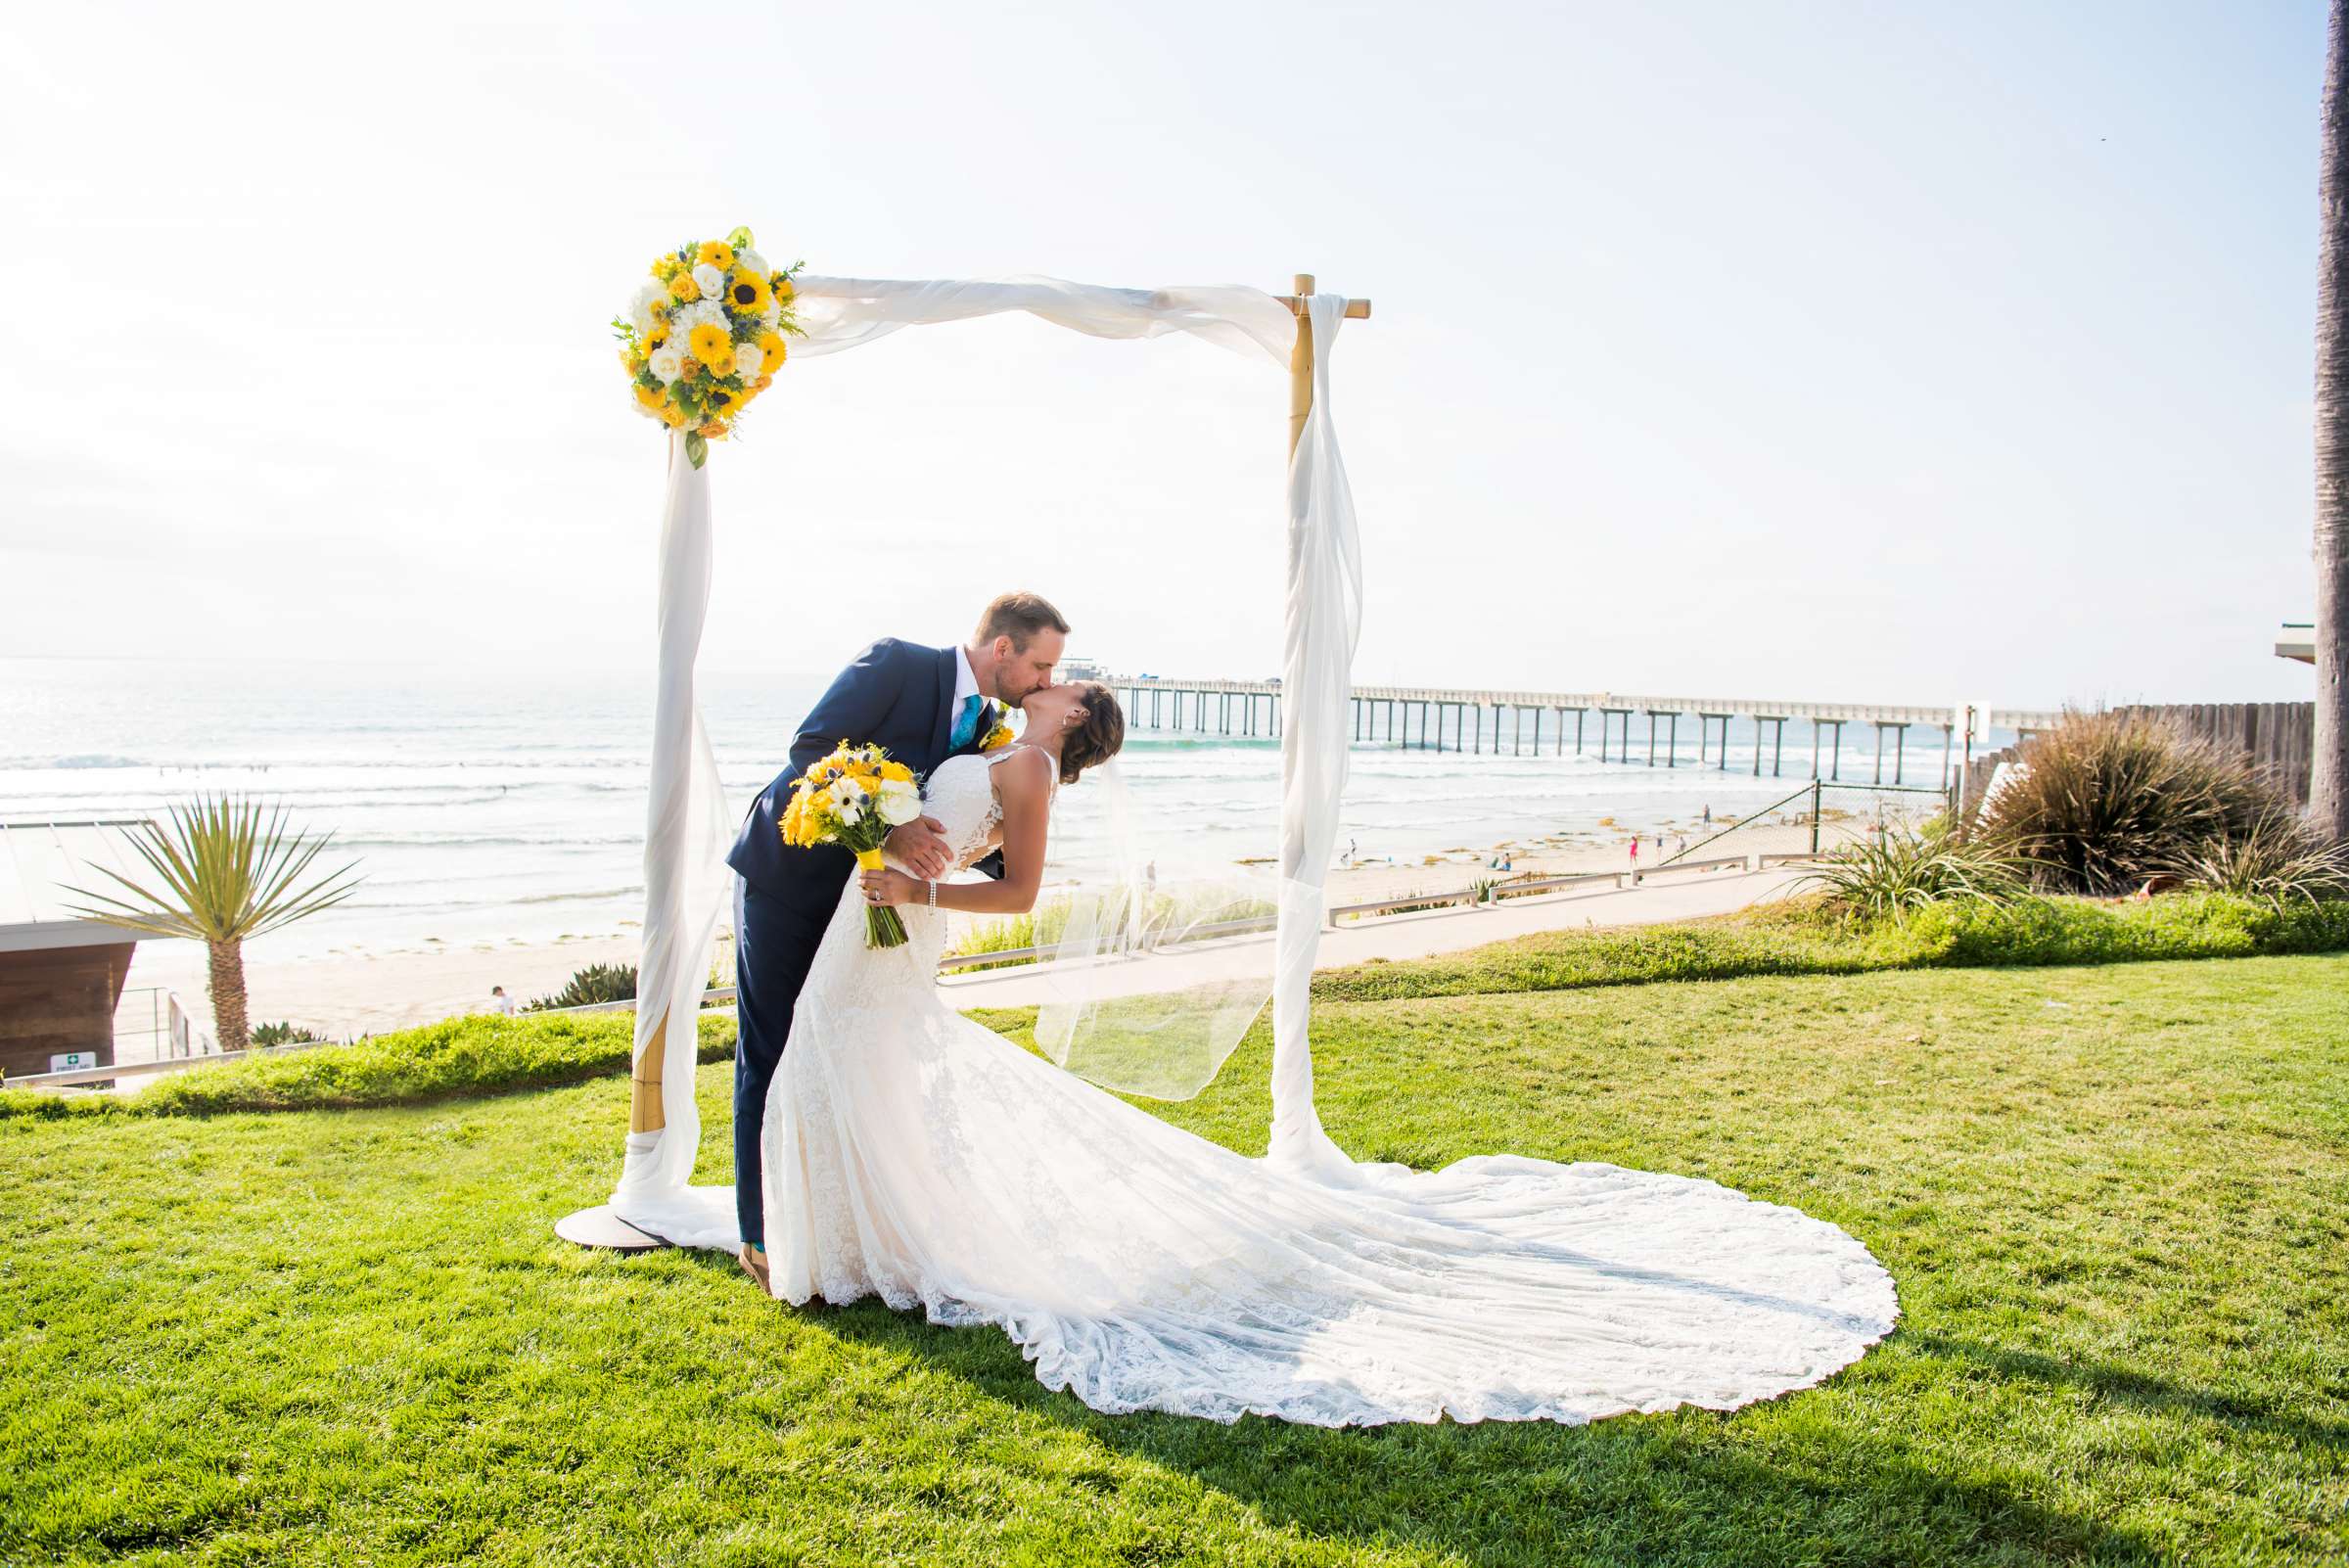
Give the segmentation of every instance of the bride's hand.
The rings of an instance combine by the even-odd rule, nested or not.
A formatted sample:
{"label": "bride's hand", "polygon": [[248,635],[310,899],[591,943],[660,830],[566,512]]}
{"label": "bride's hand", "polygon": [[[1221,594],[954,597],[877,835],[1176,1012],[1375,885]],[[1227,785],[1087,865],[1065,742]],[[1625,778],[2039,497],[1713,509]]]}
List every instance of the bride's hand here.
{"label": "bride's hand", "polygon": [[924,889],[924,884],[893,868],[884,867],[859,873],[866,902],[875,905],[895,905],[914,902]]}

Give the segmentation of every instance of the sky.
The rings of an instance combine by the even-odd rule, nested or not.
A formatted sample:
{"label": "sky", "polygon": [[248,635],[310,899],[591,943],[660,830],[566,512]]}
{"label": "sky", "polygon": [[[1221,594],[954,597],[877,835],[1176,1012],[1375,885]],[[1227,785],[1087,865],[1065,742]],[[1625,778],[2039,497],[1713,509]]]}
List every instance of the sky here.
{"label": "sky", "polygon": [[[1358,679],[1552,690],[2025,705],[2307,698],[2310,669],[2272,657],[2276,624],[2311,613],[2311,427],[2321,4],[1659,4],[1090,7],[110,6],[77,2],[0,17],[0,286],[23,305],[0,377],[0,655],[257,657],[650,678],[663,437],[632,411],[607,325],[659,251],[748,224],[767,257],[830,275],[1286,285],[1297,270],[1375,305],[1334,347],[1332,403],[1362,528],[1366,597]],[[1043,591],[1076,624],[1070,648],[1127,671],[1257,677],[1279,669],[1286,375],[1187,338],[1104,344],[1019,316],[904,332],[857,351],[794,362],[712,459],[718,559],[704,667],[782,677],[830,671],[875,635],[952,641],[1002,588]]]}

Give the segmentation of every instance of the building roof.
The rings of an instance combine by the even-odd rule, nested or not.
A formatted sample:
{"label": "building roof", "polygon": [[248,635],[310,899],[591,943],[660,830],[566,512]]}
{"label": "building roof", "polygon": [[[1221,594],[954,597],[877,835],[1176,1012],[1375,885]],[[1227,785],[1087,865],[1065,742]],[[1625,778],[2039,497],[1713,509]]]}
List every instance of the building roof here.
{"label": "building roof", "polygon": [[2274,650],[2278,657],[2313,664],[2315,659],[2314,623],[2283,623],[2279,630]]}
{"label": "building roof", "polygon": [[83,901],[72,890],[76,887],[102,891],[115,885],[102,871],[110,869],[151,884],[155,878],[129,840],[142,818],[71,821],[0,822],[0,952],[134,942],[143,934],[74,913],[69,905]]}

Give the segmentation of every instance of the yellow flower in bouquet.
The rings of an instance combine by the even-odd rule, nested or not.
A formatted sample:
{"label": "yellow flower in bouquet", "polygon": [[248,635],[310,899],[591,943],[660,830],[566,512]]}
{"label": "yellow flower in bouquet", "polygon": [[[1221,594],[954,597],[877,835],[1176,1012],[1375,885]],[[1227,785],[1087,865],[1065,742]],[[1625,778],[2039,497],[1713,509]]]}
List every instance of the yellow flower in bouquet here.
{"label": "yellow flower in bouquet", "polygon": [[728,281],[726,299],[730,306],[753,313],[762,312],[772,298],[771,288],[764,279],[755,272],[739,272]]}
{"label": "yellow flower in bouquet", "polygon": [[999,720],[981,742],[981,752],[993,752],[1012,743],[1016,738],[1014,732],[1008,723]]}
{"label": "yellow flower in bouquet", "polygon": [[638,411],[669,427],[685,429],[687,457],[697,469],[705,461],[708,440],[733,436],[740,413],[785,362],[787,336],[802,332],[793,310],[791,274],[805,263],[774,270],[755,249],[751,231],[739,227],[722,240],[696,240],[655,259],[623,315],[613,322]]}
{"label": "yellow flower in bouquet", "polygon": [[[783,844],[804,849],[827,843],[852,851],[861,870],[881,867],[883,847],[891,829],[921,814],[920,793],[911,769],[891,758],[882,747],[843,742],[791,785],[791,798],[777,823]],[[866,906],[868,947],[901,946],[907,939],[900,915],[891,906]]]}

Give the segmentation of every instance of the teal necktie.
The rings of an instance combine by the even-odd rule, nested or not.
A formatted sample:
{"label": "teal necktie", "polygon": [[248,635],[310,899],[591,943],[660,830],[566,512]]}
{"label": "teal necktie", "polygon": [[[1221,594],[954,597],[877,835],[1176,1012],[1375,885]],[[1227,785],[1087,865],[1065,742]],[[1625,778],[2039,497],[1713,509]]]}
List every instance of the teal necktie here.
{"label": "teal necktie", "polygon": [[950,737],[950,748],[959,749],[970,744],[976,737],[985,703],[984,697],[974,694],[964,699]]}

